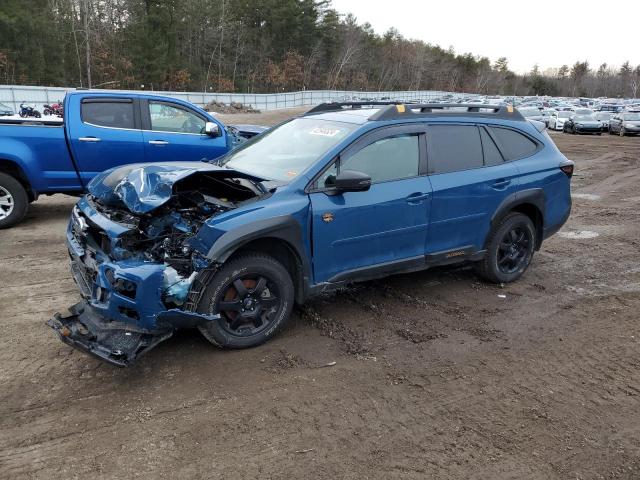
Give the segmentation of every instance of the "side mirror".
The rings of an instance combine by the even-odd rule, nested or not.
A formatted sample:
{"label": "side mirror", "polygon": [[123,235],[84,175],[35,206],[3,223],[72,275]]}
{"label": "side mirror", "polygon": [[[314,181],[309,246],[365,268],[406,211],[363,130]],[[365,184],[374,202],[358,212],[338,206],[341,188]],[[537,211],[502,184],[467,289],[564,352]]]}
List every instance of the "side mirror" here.
{"label": "side mirror", "polygon": [[212,137],[216,137],[220,136],[220,128],[217,123],[211,122],[207,122],[206,121],[204,131],[205,129],[205,134],[206,134]]}
{"label": "side mirror", "polygon": [[336,176],[336,177],[332,186],[335,193],[354,192],[366,191],[370,189],[371,185],[371,177],[367,174],[359,171],[351,170],[345,170]]}

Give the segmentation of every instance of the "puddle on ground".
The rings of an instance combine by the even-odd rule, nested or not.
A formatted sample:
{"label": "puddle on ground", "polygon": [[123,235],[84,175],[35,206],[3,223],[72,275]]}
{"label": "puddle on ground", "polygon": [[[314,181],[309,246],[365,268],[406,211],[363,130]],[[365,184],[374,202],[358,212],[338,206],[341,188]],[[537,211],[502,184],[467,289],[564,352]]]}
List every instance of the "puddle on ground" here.
{"label": "puddle on ground", "polygon": [[578,231],[562,231],[558,233],[559,236],[564,238],[571,239],[589,239],[598,237],[600,234],[594,231],[584,230],[580,230]]}
{"label": "puddle on ground", "polygon": [[601,199],[600,195],[585,193],[572,193],[571,196],[572,198],[589,200],[596,201]]}

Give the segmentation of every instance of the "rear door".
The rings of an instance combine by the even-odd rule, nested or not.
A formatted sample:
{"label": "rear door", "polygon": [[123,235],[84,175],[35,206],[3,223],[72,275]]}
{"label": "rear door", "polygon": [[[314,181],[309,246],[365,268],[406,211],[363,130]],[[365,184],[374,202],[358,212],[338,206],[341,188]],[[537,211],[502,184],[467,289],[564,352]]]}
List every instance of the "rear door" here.
{"label": "rear door", "polygon": [[446,257],[447,252],[462,250],[474,251],[482,249],[490,227],[490,219],[502,201],[517,189],[518,173],[516,166],[512,163],[506,162],[497,147],[496,141],[484,127],[468,124],[442,124],[429,126],[427,139],[428,155],[428,167],[433,193],[431,208],[431,218],[426,248],[428,253],[435,256],[442,254]]}
{"label": "rear door", "polygon": [[82,97],[79,106],[81,116],[66,120],[69,124],[69,140],[76,165],[85,184],[98,173],[112,167],[130,163],[144,162],[144,151],[137,98],[125,97],[99,96],[99,97]]}
{"label": "rear door", "polygon": [[224,127],[219,124],[220,130],[220,136],[213,137],[205,133],[205,125],[208,119],[196,111],[177,103],[143,99],[142,104],[143,138],[146,160],[150,162],[185,161],[212,160],[226,153],[228,149]]}
{"label": "rear door", "polygon": [[[368,135],[346,150],[316,181],[311,191],[314,277],[317,283],[327,281],[339,281],[357,277],[376,276],[416,265],[424,265],[424,248],[428,227],[431,187],[426,172],[424,137],[424,125],[413,125],[385,128]],[[373,179],[370,190],[363,192],[348,192],[337,195],[330,192],[331,179],[343,170],[354,170],[366,173]]]}

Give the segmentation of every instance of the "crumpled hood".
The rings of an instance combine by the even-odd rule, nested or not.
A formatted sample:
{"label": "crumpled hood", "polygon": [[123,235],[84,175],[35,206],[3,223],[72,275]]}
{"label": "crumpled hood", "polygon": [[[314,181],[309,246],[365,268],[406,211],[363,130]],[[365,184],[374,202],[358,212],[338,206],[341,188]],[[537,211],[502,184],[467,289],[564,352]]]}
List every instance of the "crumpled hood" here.
{"label": "crumpled hood", "polygon": [[178,182],[196,173],[213,174],[221,174],[225,177],[246,178],[258,181],[265,180],[260,178],[209,163],[196,161],[197,162],[145,163],[131,164],[113,168],[99,174],[88,184],[88,191],[104,205],[115,206],[122,204],[133,213],[141,214],[149,212],[167,202],[173,194],[173,186]]}

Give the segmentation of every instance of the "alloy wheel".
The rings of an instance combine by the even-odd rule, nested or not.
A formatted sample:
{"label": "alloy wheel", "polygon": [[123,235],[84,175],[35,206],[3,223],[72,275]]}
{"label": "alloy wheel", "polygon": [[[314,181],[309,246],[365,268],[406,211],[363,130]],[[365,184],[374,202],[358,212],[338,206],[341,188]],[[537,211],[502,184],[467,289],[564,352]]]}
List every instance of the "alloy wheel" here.
{"label": "alloy wheel", "polygon": [[10,192],[6,189],[0,185],[0,220],[7,218],[12,212],[14,208],[14,201],[13,197]]}
{"label": "alloy wheel", "polygon": [[227,287],[216,308],[222,314],[221,325],[229,334],[245,337],[256,335],[267,329],[271,324],[281,307],[281,300],[277,285],[264,276],[246,274],[237,278]]}
{"label": "alloy wheel", "polygon": [[521,268],[526,266],[530,253],[533,240],[528,229],[520,225],[516,225],[504,235],[498,247],[497,265],[499,270],[505,274],[512,274]]}

